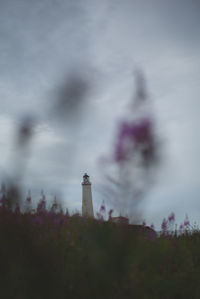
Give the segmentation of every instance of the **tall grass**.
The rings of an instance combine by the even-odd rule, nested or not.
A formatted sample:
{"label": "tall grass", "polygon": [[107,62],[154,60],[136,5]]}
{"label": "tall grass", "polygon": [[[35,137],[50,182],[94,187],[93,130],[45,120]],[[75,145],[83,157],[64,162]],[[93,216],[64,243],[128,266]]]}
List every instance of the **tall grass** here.
{"label": "tall grass", "polygon": [[[17,208],[14,212],[6,207],[6,198],[1,200],[0,215],[0,297],[4,298],[29,299],[56,298],[194,298],[200,298],[200,287],[199,283],[200,271],[200,257],[199,253],[200,243],[200,233],[197,229],[192,231],[186,230],[170,233],[165,227],[157,238],[147,226],[136,226],[124,224],[118,224],[107,221],[83,218],[79,214],[69,215],[68,211],[63,211],[54,203],[51,208],[47,211],[44,198],[39,202],[36,211],[27,210],[23,213]],[[32,201],[28,198],[29,209]],[[168,218],[168,228],[170,223]]]}

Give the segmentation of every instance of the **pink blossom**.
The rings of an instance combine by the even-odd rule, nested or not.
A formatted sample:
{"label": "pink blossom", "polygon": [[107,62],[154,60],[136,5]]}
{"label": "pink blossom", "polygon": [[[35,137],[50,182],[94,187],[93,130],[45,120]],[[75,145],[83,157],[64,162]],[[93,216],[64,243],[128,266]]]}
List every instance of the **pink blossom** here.
{"label": "pink blossom", "polygon": [[168,219],[169,223],[171,223],[175,221],[175,214],[173,212],[169,215]]}
{"label": "pink blossom", "polygon": [[31,203],[31,197],[27,197],[26,200],[27,203]]}
{"label": "pink blossom", "polygon": [[188,219],[187,218],[184,222],[184,226],[187,227],[191,224],[190,223]]}
{"label": "pink blossom", "polygon": [[100,212],[103,213],[104,213],[106,209],[104,204],[102,204],[100,208]]}
{"label": "pink blossom", "polygon": [[153,143],[152,132],[152,123],[150,119],[142,119],[139,123],[133,122],[131,123],[123,122],[120,127],[117,143],[115,150],[115,161],[120,162],[118,161],[126,160],[127,156],[132,148],[133,150],[134,145],[142,144],[146,144],[150,145]]}
{"label": "pink blossom", "polygon": [[46,210],[46,201],[44,197],[41,201],[40,199],[40,203],[39,201],[37,208],[37,212],[40,212],[38,213],[43,212]]}
{"label": "pink blossom", "polygon": [[167,230],[167,220],[164,218],[161,225],[162,232],[166,232]]}
{"label": "pink blossom", "polygon": [[154,230],[155,228],[153,222],[150,227],[150,228]]}
{"label": "pink blossom", "polygon": [[179,227],[179,230],[183,230],[184,227],[182,223]]}

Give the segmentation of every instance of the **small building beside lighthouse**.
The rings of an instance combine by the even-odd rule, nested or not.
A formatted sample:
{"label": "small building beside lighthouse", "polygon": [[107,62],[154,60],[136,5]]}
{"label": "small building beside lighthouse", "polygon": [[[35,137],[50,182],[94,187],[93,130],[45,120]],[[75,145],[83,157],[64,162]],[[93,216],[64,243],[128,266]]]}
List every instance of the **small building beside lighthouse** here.
{"label": "small building beside lighthouse", "polygon": [[82,216],[85,217],[90,217],[94,218],[93,206],[92,199],[91,183],[89,179],[89,177],[86,172],[83,177],[82,188]]}

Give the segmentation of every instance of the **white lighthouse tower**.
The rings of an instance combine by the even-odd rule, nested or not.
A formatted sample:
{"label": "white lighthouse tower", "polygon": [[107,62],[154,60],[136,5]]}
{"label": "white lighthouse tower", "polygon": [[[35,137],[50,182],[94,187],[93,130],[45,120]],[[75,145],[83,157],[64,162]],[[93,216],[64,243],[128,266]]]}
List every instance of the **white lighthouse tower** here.
{"label": "white lighthouse tower", "polygon": [[89,177],[86,172],[83,177],[82,188],[82,216],[86,217],[90,217],[94,218],[93,205],[92,200],[91,183],[89,180]]}

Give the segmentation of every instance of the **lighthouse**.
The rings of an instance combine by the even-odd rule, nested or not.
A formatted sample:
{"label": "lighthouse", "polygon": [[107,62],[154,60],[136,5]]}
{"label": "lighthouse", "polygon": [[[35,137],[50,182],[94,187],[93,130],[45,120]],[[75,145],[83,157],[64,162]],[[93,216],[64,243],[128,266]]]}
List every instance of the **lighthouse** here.
{"label": "lighthouse", "polygon": [[90,217],[94,218],[93,205],[92,200],[91,183],[89,179],[89,177],[86,172],[83,177],[82,188],[82,216],[86,217]]}

